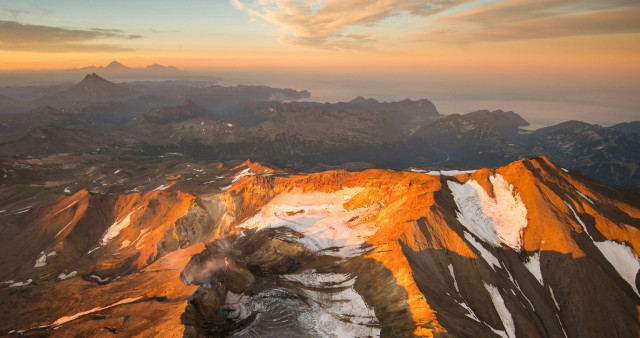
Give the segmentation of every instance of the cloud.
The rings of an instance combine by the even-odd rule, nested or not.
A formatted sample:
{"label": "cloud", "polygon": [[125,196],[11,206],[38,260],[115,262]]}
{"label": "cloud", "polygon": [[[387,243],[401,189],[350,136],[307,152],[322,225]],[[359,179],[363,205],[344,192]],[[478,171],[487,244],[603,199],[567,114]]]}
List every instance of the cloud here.
{"label": "cloud", "polygon": [[133,49],[111,44],[99,43],[96,41],[106,39],[129,40],[141,38],[143,36],[130,34],[120,30],[91,28],[92,29],[71,29],[48,26],[25,24],[14,21],[0,21],[0,50],[29,51],[58,53],[83,51],[81,52],[130,51]]}
{"label": "cloud", "polygon": [[622,0],[604,1],[582,0],[520,0],[518,1],[505,1],[489,6],[478,8],[440,19],[425,31],[419,34],[420,39],[439,42],[468,43],[483,41],[506,41],[591,35],[617,34],[624,33],[640,33],[640,4],[636,1]]}
{"label": "cloud", "polygon": [[360,0],[230,0],[235,7],[278,27],[280,35],[280,41],[297,44],[327,48],[354,49],[371,48],[377,39],[371,32],[351,32],[350,28],[370,27],[385,19],[402,14],[407,14],[417,16],[430,16],[470,0],[381,0],[375,1]]}
{"label": "cloud", "polygon": [[403,15],[413,17],[412,22],[419,22],[403,33],[402,38],[415,38],[419,41],[462,43],[482,41],[504,41],[600,34],[635,33],[640,31],[640,2],[635,0],[499,0],[488,5],[483,1],[459,0],[236,0],[229,0],[233,6],[277,27],[280,41],[286,43],[336,49],[354,49],[373,48],[378,41],[398,37],[377,36],[371,27],[389,18]]}

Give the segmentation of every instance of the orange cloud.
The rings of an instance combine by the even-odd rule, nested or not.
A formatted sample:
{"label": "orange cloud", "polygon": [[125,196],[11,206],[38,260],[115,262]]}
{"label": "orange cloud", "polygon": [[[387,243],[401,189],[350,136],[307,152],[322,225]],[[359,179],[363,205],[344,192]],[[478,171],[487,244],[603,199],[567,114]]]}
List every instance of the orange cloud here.
{"label": "orange cloud", "polygon": [[391,0],[372,1],[364,0],[327,0],[323,1],[311,0],[256,0],[250,1],[232,0],[232,4],[254,16],[274,25],[280,29],[280,38],[282,42],[319,47],[343,49],[359,49],[371,47],[376,39],[371,33],[357,34],[347,31],[352,27],[361,27],[374,25],[384,19],[405,13],[421,16],[427,16],[435,14],[449,8],[468,1],[468,0]]}

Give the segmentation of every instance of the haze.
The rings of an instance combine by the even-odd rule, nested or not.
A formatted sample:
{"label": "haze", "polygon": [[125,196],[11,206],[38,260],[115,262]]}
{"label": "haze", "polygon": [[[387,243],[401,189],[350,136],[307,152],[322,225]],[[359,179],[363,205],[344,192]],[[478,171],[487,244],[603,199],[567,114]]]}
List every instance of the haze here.
{"label": "haze", "polygon": [[572,119],[607,125],[640,118],[640,3],[632,0],[600,1],[542,1],[388,0],[382,1],[320,0],[144,1],[129,2],[25,1],[4,1],[0,10],[0,66],[4,84],[16,82],[37,70],[65,70],[93,65],[103,66],[115,59],[128,66],[139,67],[154,63],[175,66],[198,76],[215,75],[224,77],[223,84],[261,84],[310,90],[314,101],[332,101],[349,100],[358,95],[384,100],[429,98],[443,114],[462,113],[480,109],[503,109],[517,112],[537,127]]}

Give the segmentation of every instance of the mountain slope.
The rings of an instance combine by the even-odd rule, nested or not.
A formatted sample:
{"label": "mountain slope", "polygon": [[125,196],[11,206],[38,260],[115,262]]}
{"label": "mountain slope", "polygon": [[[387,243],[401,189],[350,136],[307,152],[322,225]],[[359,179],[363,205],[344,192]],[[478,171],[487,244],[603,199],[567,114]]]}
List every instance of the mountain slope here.
{"label": "mountain slope", "polygon": [[[452,176],[382,170],[357,172],[331,171],[314,174],[287,174],[248,162],[222,173],[221,188],[212,186],[198,197],[163,186],[164,191],[118,195],[102,195],[81,191],[54,204],[21,213],[1,214],[0,254],[0,294],[4,314],[0,318],[0,333],[28,329],[27,333],[60,336],[116,333],[150,335],[163,331],[167,335],[262,335],[277,332],[282,335],[481,336],[485,337],[636,336],[640,333],[638,314],[639,297],[636,276],[640,267],[640,196],[634,192],[607,185],[563,169],[544,158],[518,161],[497,169],[484,169]],[[184,179],[174,178],[178,187]]]}
{"label": "mountain slope", "polygon": [[84,79],[77,84],[65,91],[61,93],[62,97],[68,100],[81,101],[106,101],[116,99],[116,98],[121,99],[125,97],[129,97],[132,94],[124,88],[109,81],[101,77],[95,73],[91,73],[86,75]]}

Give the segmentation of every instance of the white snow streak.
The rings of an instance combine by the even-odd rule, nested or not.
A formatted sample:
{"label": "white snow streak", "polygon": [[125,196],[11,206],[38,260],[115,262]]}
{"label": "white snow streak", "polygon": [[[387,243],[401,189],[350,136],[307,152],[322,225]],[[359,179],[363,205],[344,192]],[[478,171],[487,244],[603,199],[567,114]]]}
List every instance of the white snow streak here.
{"label": "white snow streak", "polygon": [[556,299],[553,291],[550,285],[549,288],[549,289],[551,297],[558,311],[560,311],[560,307],[559,304]]}
{"label": "white snow streak", "polygon": [[77,271],[73,271],[68,274],[66,274],[62,273],[58,275],[58,278],[62,280],[63,280],[77,276]]}
{"label": "white snow streak", "polygon": [[594,204],[593,200],[592,200],[587,196],[578,190],[575,190],[576,192],[577,193],[583,198],[592,204]]}
{"label": "white snow streak", "polygon": [[33,280],[31,279],[29,279],[24,282],[16,282],[8,286],[11,287],[19,287],[29,285]]}
{"label": "white snow streak", "polygon": [[526,262],[524,262],[524,266],[528,269],[539,282],[542,285],[544,285],[543,278],[541,271],[540,260],[540,253],[538,252],[531,256],[530,256]]}
{"label": "white snow streak", "polygon": [[169,186],[169,184],[165,184],[161,185],[152,190],[153,191],[161,191],[167,189]]}
{"label": "white snow streak", "polygon": [[50,325],[56,327],[61,325],[79,318],[85,315],[93,313],[114,307],[120,305],[135,302],[143,297],[137,297],[135,298],[129,298],[121,300],[115,303],[105,307],[97,308],[75,314],[76,315],[62,317],[55,321]]}
{"label": "white snow streak", "polygon": [[593,239],[589,233],[586,227],[586,226],[580,218],[577,213],[571,205],[566,201],[564,201],[567,206],[572,212],[575,218],[582,227],[586,234]]}
{"label": "white snow streak", "polygon": [[452,277],[454,282],[454,286],[457,292],[460,293],[456,278],[455,278],[453,266],[452,264],[449,264],[448,267],[450,273]]}
{"label": "white snow streak", "polygon": [[487,284],[483,282],[484,286],[490,295],[495,308],[500,317],[507,334],[511,338],[515,338],[515,325],[511,314],[505,305],[502,297],[498,289],[491,285]]}
{"label": "white snow streak", "polygon": [[612,241],[606,241],[602,242],[593,242],[595,244],[615,269],[622,278],[626,280],[635,292],[640,296],[635,282],[636,280],[636,275],[640,269],[640,262],[633,249],[623,244]]}
{"label": "white snow streak", "polygon": [[105,282],[109,281],[110,277],[105,277],[104,279],[96,275],[91,275],[88,277],[96,279],[97,281],[101,283],[105,283]]}
{"label": "white snow streak", "polygon": [[107,245],[111,240],[119,235],[122,230],[129,226],[130,222],[130,216],[135,212],[141,208],[141,207],[132,211],[124,217],[113,224],[109,227],[102,237],[100,241],[100,245],[103,246]]}
{"label": "white snow streak", "polygon": [[412,172],[420,173],[424,173],[428,175],[439,176],[455,176],[461,174],[469,174],[474,172],[477,170],[431,170],[431,171],[416,169],[413,168],[409,170]]}
{"label": "white snow streak", "polygon": [[498,268],[500,268],[500,264],[497,258],[490,252],[468,232],[464,232],[464,236],[480,253],[483,259],[491,266],[494,271]]}
{"label": "white snow streak", "polygon": [[69,205],[53,214],[52,216],[56,216],[57,215],[65,210],[66,210],[76,204],[79,201],[75,201],[69,204]]}
{"label": "white snow streak", "polygon": [[250,168],[247,168],[243,170],[236,174],[232,180],[232,184],[233,183],[237,181],[246,176],[254,176],[255,174],[250,171]]}
{"label": "white snow streak", "polygon": [[470,318],[478,322],[481,322],[474,312],[466,303],[462,302],[463,303],[455,301],[459,304],[459,305],[469,312],[466,314],[465,315]]}

